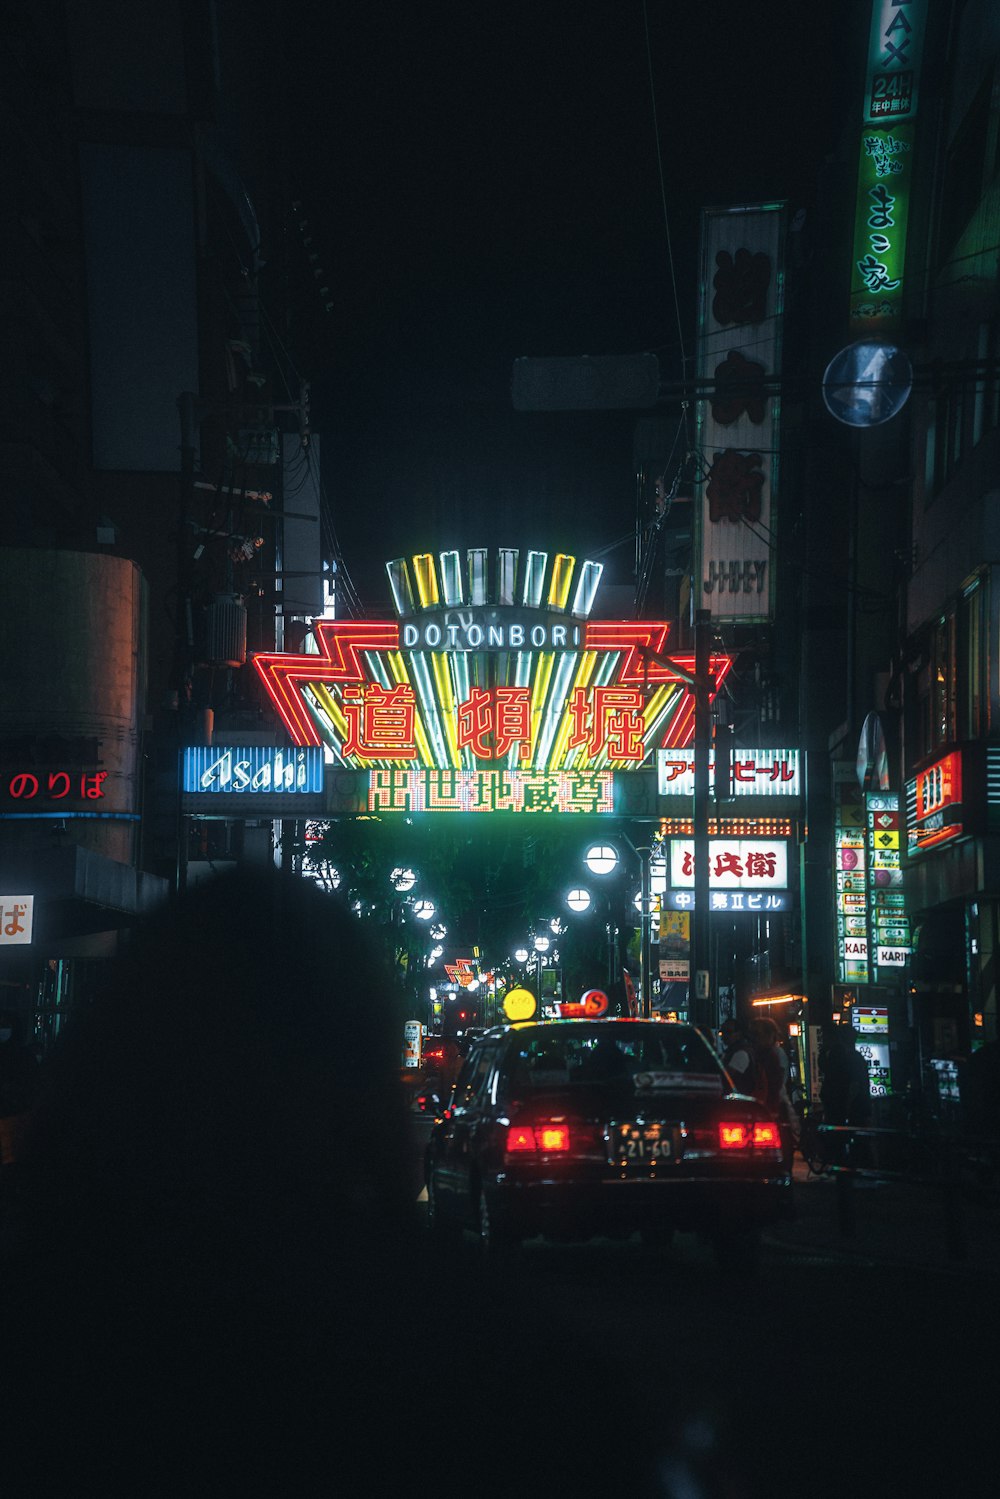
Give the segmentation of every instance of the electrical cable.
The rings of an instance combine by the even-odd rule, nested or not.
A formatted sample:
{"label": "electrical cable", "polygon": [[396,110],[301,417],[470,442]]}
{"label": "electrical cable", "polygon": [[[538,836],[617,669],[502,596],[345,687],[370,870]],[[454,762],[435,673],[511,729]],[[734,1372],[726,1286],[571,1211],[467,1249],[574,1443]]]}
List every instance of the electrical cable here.
{"label": "electrical cable", "polygon": [[[661,200],[665,226],[668,258],[681,357],[681,366],[686,376],[687,360],[673,252],[665,185],[665,179],[660,138],[649,29],[647,0],[643,0],[643,15],[647,62]],[[687,410],[685,406],[685,430],[687,434]]]}

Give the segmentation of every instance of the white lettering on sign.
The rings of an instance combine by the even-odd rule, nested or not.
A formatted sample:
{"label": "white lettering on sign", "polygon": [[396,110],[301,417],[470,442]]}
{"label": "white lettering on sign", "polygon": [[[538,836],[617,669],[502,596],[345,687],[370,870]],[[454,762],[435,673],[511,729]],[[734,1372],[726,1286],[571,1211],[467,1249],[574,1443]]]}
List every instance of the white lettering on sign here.
{"label": "white lettering on sign", "polygon": [[402,648],[409,650],[496,651],[524,649],[529,646],[536,649],[577,649],[582,643],[582,633],[580,624],[569,625],[546,618],[532,622],[529,617],[514,621],[497,619],[492,611],[461,610],[448,612],[443,618],[406,620],[401,624],[400,635]]}

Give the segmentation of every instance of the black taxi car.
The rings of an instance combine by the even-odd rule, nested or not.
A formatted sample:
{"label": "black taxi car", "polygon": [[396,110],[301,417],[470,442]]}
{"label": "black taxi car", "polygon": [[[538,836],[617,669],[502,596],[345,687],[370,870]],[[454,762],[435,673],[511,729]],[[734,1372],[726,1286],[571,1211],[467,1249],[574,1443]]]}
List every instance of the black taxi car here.
{"label": "black taxi car", "polygon": [[699,1232],[713,1239],[721,1263],[735,1267],[753,1262],[762,1226],[790,1212],[791,1180],[783,1166],[779,1128],[756,1100],[737,1093],[718,1056],[697,1028],[631,1018],[520,1023],[485,1032],[469,1051],[451,1097],[432,1129],[426,1159],[428,1222],[436,1234],[472,1228],[487,1251],[535,1236],[564,1239],[640,1234],[651,1243],[666,1243],[674,1230]]}

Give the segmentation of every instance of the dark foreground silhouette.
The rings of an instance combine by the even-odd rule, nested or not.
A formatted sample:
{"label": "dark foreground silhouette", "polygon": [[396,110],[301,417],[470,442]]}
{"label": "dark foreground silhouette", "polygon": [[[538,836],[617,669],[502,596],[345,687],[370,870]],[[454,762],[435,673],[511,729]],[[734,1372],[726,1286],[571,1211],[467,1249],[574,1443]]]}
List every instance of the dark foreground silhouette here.
{"label": "dark foreground silhouette", "polygon": [[[398,1077],[399,1029],[353,916],[301,881],[220,877],[149,921],[119,961],[106,993],[67,1032],[49,1067],[21,1159],[2,1188],[3,1377],[3,1489],[7,1496],[230,1493],[605,1493],[609,1477],[629,1495],[672,1493],[661,1477],[670,1424],[589,1334],[583,1307],[578,1345],[546,1337],[546,1309],[519,1276],[495,1277],[460,1252],[446,1256],[429,1244],[411,1199]],[[610,1415],[628,1388],[628,1441]],[[699,1492],[739,1495],[743,1487],[720,1477]]]}

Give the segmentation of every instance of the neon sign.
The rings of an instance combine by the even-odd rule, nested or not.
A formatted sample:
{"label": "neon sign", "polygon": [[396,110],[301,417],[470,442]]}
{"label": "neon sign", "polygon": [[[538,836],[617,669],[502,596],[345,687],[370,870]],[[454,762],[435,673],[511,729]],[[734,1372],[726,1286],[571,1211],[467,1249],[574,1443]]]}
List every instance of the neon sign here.
{"label": "neon sign", "polygon": [[184,749],[182,790],[189,794],[222,794],[245,795],[282,793],[291,795],[322,793],[324,786],[324,771],[322,753],[318,748],[300,748],[293,750],[259,746],[246,748],[197,746]]}
{"label": "neon sign", "polygon": [[963,804],[962,759],[960,752],[954,751],[920,772],[907,786],[908,799],[907,838],[910,857],[963,836],[966,831]]}
{"label": "neon sign", "polygon": [[917,98],[917,86],[927,0],[873,0],[867,77],[859,169],[850,297],[850,320],[853,330],[870,332],[895,328],[902,315],[904,268]]}
{"label": "neon sign", "polygon": [[378,769],[370,773],[368,808],[371,813],[428,811],[483,812],[554,812],[596,814],[614,812],[612,772],[538,772],[438,769]]}
{"label": "neon sign", "polygon": [[[782,840],[734,839],[710,839],[709,844],[709,890],[750,890],[756,892],[787,889],[787,844]],[[692,887],[694,883],[694,841],[672,839],[670,843],[670,885],[674,888]]]}
{"label": "neon sign", "polygon": [[[323,748],[336,764],[358,769],[497,771],[496,783],[468,779],[466,793],[477,810],[482,786],[495,785],[486,798],[523,795],[525,811],[534,791],[519,775],[550,777],[641,768],[660,746],[686,746],[693,738],[694,700],[684,674],[694,672],[694,656],[664,657],[670,627],[665,622],[592,620],[601,564],[530,550],[523,561],[515,548],[498,551],[490,597],[490,557],[486,549],[469,549],[463,568],[458,551],[419,555],[386,564],[397,618],[391,621],[317,620],[312,630],[317,650],[306,654],[257,653],[253,663],[294,744]],[[717,691],[730,668],[730,657],[719,655],[710,661]],[[372,796],[385,794],[388,787],[372,778]],[[420,797],[420,782],[400,794]]]}
{"label": "neon sign", "polygon": [[[732,755],[729,793],[731,797],[764,796],[799,797],[801,793],[800,758],[799,750],[735,750]],[[694,792],[694,753],[690,750],[660,750],[657,756],[658,794],[662,797],[692,797]],[[710,784],[714,790],[715,778],[715,757],[713,752],[709,757]]]}

